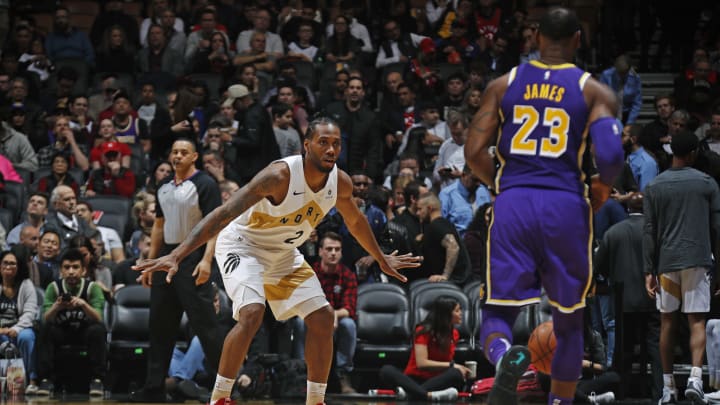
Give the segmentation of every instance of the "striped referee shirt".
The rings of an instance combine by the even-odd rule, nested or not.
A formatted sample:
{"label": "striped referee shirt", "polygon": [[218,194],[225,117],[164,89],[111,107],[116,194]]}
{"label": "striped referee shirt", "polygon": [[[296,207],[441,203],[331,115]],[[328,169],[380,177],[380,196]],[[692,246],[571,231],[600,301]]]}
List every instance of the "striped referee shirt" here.
{"label": "striped referee shirt", "polygon": [[217,184],[213,178],[205,172],[197,170],[192,176],[177,184],[173,174],[162,181],[156,192],[156,218],[164,217],[164,242],[169,245],[175,245],[180,243],[187,237],[194,226],[205,216],[209,214],[212,210],[221,205],[221,195]]}

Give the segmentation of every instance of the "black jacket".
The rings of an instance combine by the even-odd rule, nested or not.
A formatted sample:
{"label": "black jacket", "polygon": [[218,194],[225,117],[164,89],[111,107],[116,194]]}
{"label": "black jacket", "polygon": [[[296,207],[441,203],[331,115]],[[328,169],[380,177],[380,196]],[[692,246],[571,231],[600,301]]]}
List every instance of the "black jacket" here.
{"label": "black jacket", "polygon": [[338,167],[350,173],[357,170],[365,170],[369,176],[376,181],[381,181],[383,169],[382,160],[382,136],[379,123],[376,114],[366,106],[362,106],[358,111],[352,112],[348,110],[344,102],[334,102],[327,106],[324,113],[333,119],[339,124],[343,137],[343,144],[348,150],[341,154],[347,157],[345,161],[338,160]]}

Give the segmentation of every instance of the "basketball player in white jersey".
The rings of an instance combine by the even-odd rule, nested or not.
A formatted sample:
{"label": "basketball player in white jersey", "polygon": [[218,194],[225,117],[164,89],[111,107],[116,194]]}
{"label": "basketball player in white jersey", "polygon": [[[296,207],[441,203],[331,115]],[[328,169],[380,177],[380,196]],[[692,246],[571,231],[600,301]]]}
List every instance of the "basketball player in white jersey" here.
{"label": "basketball player in white jersey", "polygon": [[342,146],[339,126],[330,119],[321,118],[311,122],[304,140],[305,157],[293,156],[272,163],[261,171],[245,186],[196,225],[186,240],[167,256],[141,262],[134,269],[143,271],[143,278],[156,271],[166,271],[168,283],[178,269],[178,262],[218,233],[215,253],[227,292],[233,301],[233,313],[237,323],[225,339],[217,377],[210,401],[210,405],[228,405],[233,384],[247,353],[250,342],[261,324],[267,299],[276,318],[281,321],[296,315],[304,318],[307,328],[305,353],[308,375],[306,405],[323,403],[332,357],[334,313],[328,303],[316,275],[296,248],[308,238],[312,230],[333,206],[340,212],[352,234],[378,263],[383,272],[404,282],[406,278],[399,273],[398,269],[419,267],[421,258],[408,255],[383,255],[366,220],[352,199],[352,183],[350,177],[335,166]]}

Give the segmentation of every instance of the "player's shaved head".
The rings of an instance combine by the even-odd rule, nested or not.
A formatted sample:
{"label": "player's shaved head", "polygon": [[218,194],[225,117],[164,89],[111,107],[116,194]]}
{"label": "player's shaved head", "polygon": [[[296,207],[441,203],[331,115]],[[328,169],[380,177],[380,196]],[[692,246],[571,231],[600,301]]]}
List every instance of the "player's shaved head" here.
{"label": "player's shaved head", "polygon": [[574,34],[580,30],[580,22],[574,11],[561,7],[556,7],[551,9],[546,13],[542,17],[539,24],[539,31],[541,35],[556,41],[571,38]]}

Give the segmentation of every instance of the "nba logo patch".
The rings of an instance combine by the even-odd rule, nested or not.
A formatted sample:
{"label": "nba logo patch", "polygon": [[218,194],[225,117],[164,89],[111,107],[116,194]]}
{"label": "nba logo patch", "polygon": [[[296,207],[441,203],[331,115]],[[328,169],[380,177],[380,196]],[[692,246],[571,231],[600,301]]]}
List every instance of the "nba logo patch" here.
{"label": "nba logo patch", "polygon": [[546,71],[544,74],[544,80],[549,80],[550,76],[550,71]]}

